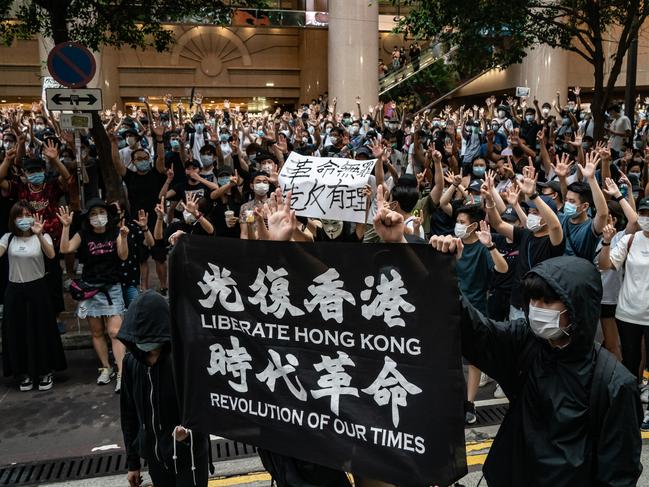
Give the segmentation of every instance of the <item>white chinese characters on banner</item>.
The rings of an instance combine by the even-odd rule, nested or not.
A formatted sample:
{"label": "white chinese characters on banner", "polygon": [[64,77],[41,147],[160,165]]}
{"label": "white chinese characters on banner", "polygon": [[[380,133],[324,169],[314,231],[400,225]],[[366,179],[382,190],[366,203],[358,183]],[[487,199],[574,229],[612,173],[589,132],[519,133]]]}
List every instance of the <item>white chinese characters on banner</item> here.
{"label": "white chinese characters on banner", "polygon": [[299,216],[360,223],[366,223],[366,211],[369,202],[364,194],[364,188],[368,183],[374,167],[376,160],[358,160],[339,158],[326,158],[305,156],[292,152],[283,166],[279,176],[279,183],[283,192],[292,191],[292,207]]}

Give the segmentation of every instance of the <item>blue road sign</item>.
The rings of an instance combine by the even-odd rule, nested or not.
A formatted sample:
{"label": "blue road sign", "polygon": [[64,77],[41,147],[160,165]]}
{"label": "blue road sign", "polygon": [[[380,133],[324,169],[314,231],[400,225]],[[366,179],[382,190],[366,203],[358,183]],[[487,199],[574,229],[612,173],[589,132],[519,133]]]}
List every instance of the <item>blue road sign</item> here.
{"label": "blue road sign", "polygon": [[53,78],[62,85],[71,88],[76,88],[86,86],[92,79],[96,70],[96,63],[93,55],[86,47],[74,42],[65,42],[56,45],[50,52],[48,56],[48,69]]}

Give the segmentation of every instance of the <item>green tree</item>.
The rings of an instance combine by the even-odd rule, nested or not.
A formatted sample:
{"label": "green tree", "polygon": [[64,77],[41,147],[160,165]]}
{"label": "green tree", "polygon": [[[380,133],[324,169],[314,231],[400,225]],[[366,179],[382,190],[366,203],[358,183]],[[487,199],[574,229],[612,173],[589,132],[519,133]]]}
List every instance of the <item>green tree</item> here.
{"label": "green tree", "polygon": [[[604,111],[612,99],[614,88],[622,68],[624,58],[633,40],[637,38],[639,30],[649,15],[649,0],[513,0],[504,3],[500,0],[401,0],[401,6],[409,8],[407,15],[401,19],[398,29],[419,37],[434,37],[459,47],[461,59],[472,66],[478,64],[485,68],[505,68],[520,61],[525,57],[527,49],[542,44],[575,52],[593,66],[594,90],[592,109],[596,133],[601,136],[604,125]],[[613,48],[610,71],[606,73],[607,53],[609,46]],[[610,44],[609,39],[613,33],[618,44]]]}
{"label": "green tree", "polygon": [[[152,48],[158,51],[168,50],[175,42],[174,33],[169,24],[175,22],[191,22],[196,19],[202,23],[224,25],[229,24],[233,8],[265,8],[269,0],[184,0],[180,1],[164,0],[0,0],[0,42],[8,46],[15,40],[32,38],[37,33],[52,38],[55,44],[68,41],[76,41],[94,50],[107,46],[147,49]],[[110,142],[97,113],[93,113],[92,133],[101,163],[101,171],[107,191],[107,199],[122,194],[120,180],[111,163]]]}

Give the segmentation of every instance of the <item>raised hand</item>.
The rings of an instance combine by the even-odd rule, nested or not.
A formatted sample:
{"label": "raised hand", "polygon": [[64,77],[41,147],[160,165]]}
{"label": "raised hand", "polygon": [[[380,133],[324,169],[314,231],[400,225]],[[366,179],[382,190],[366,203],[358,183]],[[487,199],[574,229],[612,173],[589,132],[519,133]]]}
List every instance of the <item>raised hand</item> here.
{"label": "raised hand", "polygon": [[138,212],[138,218],[133,220],[142,230],[146,230],[148,223],[148,213],[141,209]]}
{"label": "raised hand", "polygon": [[516,185],[510,185],[507,191],[506,195],[507,201],[509,205],[514,206],[520,202],[520,188]]}
{"label": "raised hand", "polygon": [[74,213],[75,212],[70,212],[68,207],[66,206],[61,206],[60,208],[59,206],[59,211],[57,212],[57,216],[61,222],[64,227],[68,227],[71,225]]}
{"label": "raised hand", "polygon": [[34,214],[34,221],[31,227],[31,230],[34,235],[39,235],[41,234],[43,230],[44,224],[43,217],[38,214]]}
{"label": "raised hand", "polygon": [[480,230],[476,231],[476,236],[477,234],[479,240],[484,246],[489,247],[493,245],[491,230],[489,224],[485,221],[480,221]]}
{"label": "raised hand", "polygon": [[603,229],[602,234],[603,243],[610,244],[617,232],[615,228],[612,224],[607,224]]}
{"label": "raised hand", "polygon": [[538,176],[536,172],[534,167],[530,165],[523,168],[523,174],[524,178],[523,181],[516,180],[520,189],[526,196],[530,196],[536,191],[536,187]]}
{"label": "raised hand", "polygon": [[371,145],[370,145],[372,152],[373,156],[378,159],[382,158],[385,154],[385,150],[378,138],[375,138],[371,140]]}
{"label": "raised hand", "polygon": [[405,229],[404,220],[403,216],[397,212],[392,210],[385,204],[384,189],[383,185],[379,185],[377,189],[377,200],[378,210],[373,220],[374,227],[376,232],[383,241],[389,243],[399,243],[403,241]]}
{"label": "raised hand", "polygon": [[297,227],[297,219],[294,210],[291,209],[291,204],[292,192],[289,191],[286,195],[286,198],[283,198],[281,190],[278,188],[271,196],[273,203],[272,205],[267,202],[264,205],[264,214],[268,223],[268,236],[270,240],[279,241],[289,241]]}
{"label": "raised hand", "polygon": [[158,218],[164,218],[165,214],[165,197],[163,196],[160,201],[160,202],[156,204],[155,208],[155,212]]}
{"label": "raised hand", "polygon": [[124,218],[123,220],[122,218],[119,224],[119,232],[121,237],[125,238],[128,236],[129,232],[129,228],[126,226]]}
{"label": "raised hand", "polygon": [[555,173],[558,177],[563,178],[567,177],[570,173],[571,168],[574,163],[573,161],[570,161],[570,157],[567,153],[563,153],[560,160],[559,155],[556,155],[556,163],[551,165]]}
{"label": "raised hand", "polygon": [[605,185],[602,189],[605,194],[612,198],[617,198],[621,196],[620,190],[618,186],[614,181],[614,180],[609,177],[607,177],[605,181]]}
{"label": "raised hand", "polygon": [[42,150],[42,154],[47,158],[51,160],[56,160],[59,156],[59,149],[55,141],[50,139],[51,140],[47,140]]}
{"label": "raised hand", "polygon": [[175,175],[174,172],[173,165],[172,165],[167,169],[166,173],[167,177],[167,182],[169,183],[173,180]]}
{"label": "raised hand", "polygon": [[198,212],[198,196],[194,193],[186,193],[185,199],[185,203],[184,205],[186,210],[190,213],[195,216]]}
{"label": "raised hand", "polygon": [[594,153],[586,154],[586,161],[585,166],[578,166],[581,171],[582,175],[587,179],[591,179],[595,177],[595,173],[598,166],[601,160],[600,156]]}
{"label": "raised hand", "polygon": [[576,86],[573,91],[575,95],[575,96],[579,96],[581,91],[581,88],[578,86]]}

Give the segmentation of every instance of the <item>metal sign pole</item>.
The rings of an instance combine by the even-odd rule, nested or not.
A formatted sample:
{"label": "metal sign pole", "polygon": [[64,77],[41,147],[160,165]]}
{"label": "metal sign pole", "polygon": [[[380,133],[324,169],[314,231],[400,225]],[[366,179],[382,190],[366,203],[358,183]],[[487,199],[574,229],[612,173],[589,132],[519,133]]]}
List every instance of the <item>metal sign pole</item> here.
{"label": "metal sign pole", "polygon": [[85,210],[85,198],[83,186],[83,177],[81,153],[81,133],[79,129],[74,130],[76,150],[77,174],[77,179],[80,202],[81,210]]}

